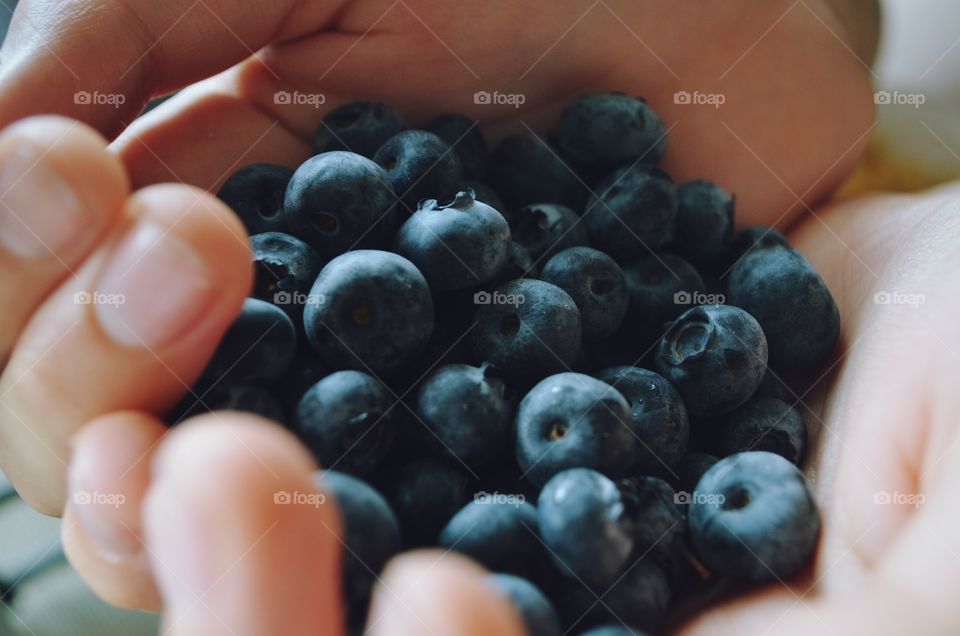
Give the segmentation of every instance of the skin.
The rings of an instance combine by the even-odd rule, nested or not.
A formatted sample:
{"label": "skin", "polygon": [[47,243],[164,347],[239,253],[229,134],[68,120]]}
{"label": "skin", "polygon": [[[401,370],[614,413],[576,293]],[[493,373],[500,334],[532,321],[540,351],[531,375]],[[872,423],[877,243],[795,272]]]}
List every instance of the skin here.
{"label": "skin", "polygon": [[[825,518],[821,548],[809,576],[755,591],[702,614],[678,632],[697,634],[795,633],[952,634],[960,630],[952,596],[960,577],[953,493],[960,480],[955,384],[960,365],[950,343],[956,338],[957,187],[910,197],[873,197],[817,208],[857,162],[873,124],[869,65],[876,40],[875,2],[859,0],[749,3],[745,0],[686,7],[673,2],[612,0],[584,15],[582,3],[502,3],[479,10],[425,0],[394,6],[371,0],[341,2],[253,0],[237,12],[229,1],[21,1],[0,58],[0,168],[21,148],[34,147],[38,167],[60,172],[93,218],[68,246],[25,262],[10,251],[0,251],[0,361],[0,463],[29,503],[44,512],[64,515],[64,545],[73,564],[99,594],[119,605],[164,610],[167,634],[339,633],[337,518],[332,506],[276,506],[275,492],[312,492],[311,461],[292,437],[265,421],[233,413],[200,417],[167,434],[153,415],[174,402],[200,371],[250,287],[249,251],[241,228],[228,210],[208,195],[239,165],[265,160],[294,167],[307,156],[311,134],[327,108],[359,96],[392,102],[417,125],[441,110],[460,110],[479,119],[491,138],[526,129],[544,130],[567,98],[588,88],[617,89],[645,96],[673,128],[664,167],[679,181],[699,177],[716,180],[738,196],[738,224],[777,223],[824,275],[844,317],[841,358],[809,397],[822,429],[812,442],[810,471]],[[148,350],[109,341],[88,307],[69,302],[74,292],[89,289],[119,240],[149,221],[167,229],[187,245],[203,246],[200,263],[216,296],[191,328]],[[371,608],[374,634],[521,634],[520,620],[483,580],[476,566],[451,555],[415,553],[388,565]],[[522,109],[473,104],[473,92],[493,89],[527,96]],[[677,90],[724,93],[727,102],[718,109],[674,104]],[[124,504],[82,509],[67,494],[93,490],[124,495]],[[920,307],[873,303],[878,290],[907,290],[926,295]],[[277,90],[325,94],[324,108],[275,104]],[[147,98],[201,80],[132,125],[127,126]],[[74,103],[77,90],[124,95],[120,107]],[[924,505],[876,505],[877,491],[924,494]]]}

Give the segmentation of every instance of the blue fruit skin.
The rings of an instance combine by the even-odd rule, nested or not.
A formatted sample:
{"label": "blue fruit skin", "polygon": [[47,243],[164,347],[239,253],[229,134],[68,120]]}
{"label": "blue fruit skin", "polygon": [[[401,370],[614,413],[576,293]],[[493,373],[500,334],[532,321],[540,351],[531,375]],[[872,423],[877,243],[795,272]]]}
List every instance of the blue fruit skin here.
{"label": "blue fruit skin", "polygon": [[490,575],[490,580],[496,589],[508,599],[521,618],[528,636],[561,636],[562,632],[559,616],[546,596],[532,583],[522,578],[508,574],[497,573]]}
{"label": "blue fruit skin", "polygon": [[[808,563],[816,546],[820,525],[819,511],[802,474],[791,462],[776,454],[758,451],[735,454],[721,460],[706,472],[697,485],[695,498],[689,507],[688,522],[693,544],[702,562],[714,573],[737,580],[754,583],[764,583],[788,578]],[[724,497],[722,505],[717,495]]]}
{"label": "blue fruit skin", "polygon": [[766,369],[767,347],[763,332],[756,320],[745,311],[729,305],[707,305],[691,308],[677,318],[659,342],[656,357],[656,370],[678,389],[690,414],[707,416],[722,415],[743,404],[755,391],[761,382]]}
{"label": "blue fruit skin", "polygon": [[408,124],[400,114],[388,105],[379,102],[363,101],[357,101],[344,104],[330,111],[324,118],[316,133],[313,148],[313,154],[342,150],[350,151],[370,158],[387,139],[408,128]]}
{"label": "blue fruit skin", "polygon": [[525,248],[515,241],[511,241],[508,260],[506,264],[495,279],[497,284],[492,286],[496,287],[520,278],[538,278],[540,271],[538,265],[531,257]]}
{"label": "blue fruit skin", "polygon": [[488,151],[487,143],[481,128],[475,121],[461,114],[451,113],[438,116],[427,126],[427,130],[441,138],[454,149],[459,157],[463,170],[463,176],[467,179],[479,179],[483,177],[486,167]]}
{"label": "blue fruit skin", "polygon": [[562,112],[551,138],[564,156],[588,177],[602,175],[622,166],[640,162],[653,165],[659,162],[666,150],[667,144],[667,129],[660,117],[641,99],[620,93],[604,92],[590,92],[582,95],[571,101]]}
{"label": "blue fruit skin", "polygon": [[538,263],[569,247],[589,245],[589,238],[586,226],[573,209],[563,205],[548,203],[536,203],[527,205],[517,210],[511,220],[511,229],[513,240],[525,249],[534,262]]}
{"label": "blue fruit skin", "polygon": [[347,370],[336,372],[322,379],[305,393],[296,410],[295,433],[313,453],[321,466],[353,474],[364,475],[373,471],[381,462],[389,450],[396,434],[393,410],[397,401],[388,389],[375,377],[359,371]]}
{"label": "blue fruit skin", "polygon": [[450,461],[430,457],[412,461],[401,468],[392,479],[388,497],[401,525],[406,548],[435,545],[440,530],[467,502],[473,494],[470,485],[470,479],[462,468]]}
{"label": "blue fruit skin", "polygon": [[250,239],[252,248],[255,275],[253,292],[250,296],[275,304],[286,312],[296,324],[302,323],[303,303],[301,299],[305,298],[323,265],[323,259],[306,243],[288,234],[277,232],[268,232],[254,235]]}
{"label": "blue fruit skin", "polygon": [[510,228],[503,216],[494,208],[474,200],[470,192],[463,191],[457,194],[453,202],[442,206],[434,199],[423,201],[416,212],[402,225],[394,241],[395,251],[413,262],[427,279],[432,291],[437,292],[477,287],[491,280],[499,274],[509,259],[511,236]]}
{"label": "blue fruit skin", "polygon": [[560,204],[573,209],[581,209],[589,191],[570,166],[566,165],[557,152],[544,140],[532,134],[519,134],[504,139],[496,146],[489,160],[486,176],[488,183],[501,195],[508,206],[516,209],[530,204],[545,203]]}
{"label": "blue fruit skin", "polygon": [[682,546],[686,532],[686,525],[682,507],[675,491],[667,482],[656,477],[644,476],[625,479],[618,483],[624,498],[635,519],[634,542],[634,555],[649,559],[666,571],[672,568],[676,550]]}
{"label": "blue fruit skin", "polygon": [[508,222],[511,220],[511,211],[506,205],[503,200],[493,188],[484,182],[473,180],[466,180],[458,190],[472,190],[476,200],[488,205],[501,213]]}
{"label": "blue fruit skin", "polygon": [[549,562],[539,536],[537,509],[529,502],[486,502],[474,499],[453,516],[441,531],[437,543],[438,547],[453,550],[470,557],[492,571],[505,572],[533,580],[541,579],[548,570]]}
{"label": "blue fruit skin", "polygon": [[548,377],[533,387],[520,403],[516,419],[516,450],[518,462],[530,480],[537,484],[544,484],[558,472],[575,467],[588,467],[612,477],[625,476],[636,460],[636,439],[630,429],[630,407],[622,395],[611,386],[587,375],[567,372]]}
{"label": "blue fruit skin", "polygon": [[801,414],[788,404],[775,398],[762,396],[752,398],[742,406],[710,423],[712,443],[709,450],[720,458],[734,453],[748,451],[765,451],[777,453],[798,466],[805,455],[807,444],[807,433]]}
{"label": "blue fruit skin", "polygon": [[684,294],[691,299],[697,294],[705,292],[706,287],[702,278],[691,264],[676,255],[662,253],[645,255],[624,265],[623,270],[630,297],[628,313],[620,329],[626,339],[633,341],[639,353],[647,351],[665,332],[669,323],[690,306],[677,302],[679,294]]}
{"label": "blue fruit skin", "polygon": [[505,384],[491,366],[476,367],[464,364],[451,364],[437,368],[422,383],[417,394],[416,410],[420,420],[429,430],[444,450],[468,465],[474,466],[487,462],[503,452],[508,437],[513,411],[507,399]]}
{"label": "blue fruit skin", "polygon": [[297,338],[293,323],[284,311],[269,303],[248,297],[244,302],[241,312],[222,339],[203,373],[203,378],[215,381],[228,380],[232,382],[260,384],[272,382],[282,376],[289,368],[295,356],[297,345]]}
{"label": "blue fruit skin", "polygon": [[[669,605],[671,594],[668,580],[658,566],[645,559],[631,560],[625,565],[623,574],[612,585],[595,589],[591,589],[576,581],[571,582],[568,587],[557,594],[554,600],[568,629],[610,624],[635,626],[659,635]],[[602,598],[602,602],[597,602],[598,596]]]}
{"label": "blue fruit skin", "polygon": [[394,191],[409,212],[415,211],[419,202],[424,199],[451,200],[456,193],[463,179],[462,167],[457,153],[443,140],[433,133],[421,130],[407,130],[388,139],[377,151],[373,158],[385,171]]}
{"label": "blue fruit skin", "polygon": [[583,214],[583,218],[589,232],[591,244],[620,261],[627,261],[647,254],[671,241],[674,235],[675,219],[679,205],[677,189],[667,174],[658,169],[639,164],[616,170],[598,186]]}
{"label": "blue fruit skin", "polygon": [[761,325],[768,339],[771,366],[782,369],[810,368],[824,361],[836,347],[840,330],[839,310],[824,281],[805,257],[790,247],[775,245],[752,249],[739,260],[727,277],[728,302],[749,311]]}
{"label": "blue fruit skin", "polygon": [[581,581],[592,587],[604,590],[620,576],[634,548],[635,521],[615,483],[600,473],[586,468],[574,468],[556,474],[544,487],[539,496],[538,505],[540,535],[547,546],[559,572],[572,579]]}
{"label": "blue fruit skin", "polygon": [[510,379],[531,381],[568,368],[576,358],[581,343],[581,319],[576,304],[567,293],[555,286],[538,280],[520,279],[499,287],[489,299],[523,299],[522,303],[512,304],[501,302],[480,305],[474,317],[475,326],[470,333],[471,345],[476,358],[490,362]]}
{"label": "blue fruit skin", "polygon": [[613,259],[601,252],[588,247],[572,247],[555,254],[544,266],[540,279],[559,287],[568,293],[577,305],[581,315],[583,341],[595,342],[614,333],[620,325],[628,310],[629,294],[622,269]]}
{"label": "blue fruit skin", "polygon": [[343,591],[348,610],[352,614],[362,610],[379,573],[387,561],[401,550],[401,537],[399,524],[393,512],[383,497],[365,482],[340,472],[327,470],[315,472],[313,479],[319,488],[333,497],[339,509],[342,527],[339,537],[345,547],[343,551]]}
{"label": "blue fruit skin", "polygon": [[357,250],[342,255],[329,262],[322,270],[311,290],[312,296],[323,301],[308,304],[303,316],[307,337],[324,362],[335,368],[352,368],[369,372],[379,376],[394,372],[415,356],[426,344],[433,330],[434,318],[432,300],[426,280],[413,264],[399,255],[375,250]]}
{"label": "blue fruit skin", "polygon": [[249,234],[278,231],[287,232],[288,226],[283,214],[284,194],[294,171],[286,167],[270,164],[253,164],[240,169],[231,175],[224,183],[216,195],[237,214]]}
{"label": "blue fruit skin", "polygon": [[298,168],[290,181],[285,194],[284,215],[292,234],[305,241],[322,256],[329,259],[352,249],[383,246],[389,243],[401,220],[395,208],[396,199],[386,174],[376,163],[360,155],[344,151],[333,151],[311,157]]}
{"label": "blue fruit skin", "polygon": [[721,187],[709,181],[703,180],[694,180],[680,185],[678,189],[679,201],[676,223],[674,246],[678,254],[697,265],[708,265],[716,262],[728,252],[733,236],[735,198]]}
{"label": "blue fruit skin", "polygon": [[769,226],[755,225],[744,229],[736,234],[728,250],[727,267],[731,267],[746,253],[756,248],[765,248],[775,246],[789,247],[789,242],[783,234]]}
{"label": "blue fruit skin", "polygon": [[[688,452],[673,466],[674,480],[674,485],[677,491],[682,493],[691,494],[695,491],[696,486],[700,479],[707,470],[719,461],[717,457],[706,453],[698,452]],[[685,497],[681,505],[689,505],[689,498]]]}
{"label": "blue fruit skin", "polygon": [[598,379],[612,386],[624,396],[631,408],[630,426],[638,441],[636,462],[633,471],[643,474],[663,473],[665,468],[673,466],[683,455],[687,448],[690,432],[689,418],[683,401],[676,389],[664,378],[655,372],[635,366],[621,366],[602,370],[595,375]]}

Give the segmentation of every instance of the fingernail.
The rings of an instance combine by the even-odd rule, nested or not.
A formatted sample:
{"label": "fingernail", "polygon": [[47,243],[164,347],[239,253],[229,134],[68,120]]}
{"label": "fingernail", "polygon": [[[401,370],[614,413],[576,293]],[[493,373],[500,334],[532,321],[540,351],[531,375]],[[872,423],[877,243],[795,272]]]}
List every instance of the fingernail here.
{"label": "fingernail", "polygon": [[84,206],[68,182],[42,156],[39,150],[25,143],[18,146],[0,160],[0,242],[6,250],[21,258],[36,259],[47,257],[63,258],[63,253],[80,248],[97,233],[96,217],[93,211]]}
{"label": "fingernail", "polygon": [[[97,488],[91,474],[91,470],[96,471],[94,466],[83,467],[83,462],[74,461],[70,475],[70,507],[78,524],[100,555],[109,560],[120,561],[137,555],[141,550],[141,542],[139,538],[139,527],[135,527],[137,513],[129,514],[124,508],[128,503],[124,493],[106,491]],[[132,520],[127,523],[124,519]]]}
{"label": "fingernail", "polygon": [[158,348],[168,344],[202,319],[216,299],[214,281],[210,270],[194,248],[172,230],[149,221],[140,221],[115,251],[107,266],[98,288],[84,295],[81,301],[94,304],[94,310],[103,329],[115,342],[127,346]]}

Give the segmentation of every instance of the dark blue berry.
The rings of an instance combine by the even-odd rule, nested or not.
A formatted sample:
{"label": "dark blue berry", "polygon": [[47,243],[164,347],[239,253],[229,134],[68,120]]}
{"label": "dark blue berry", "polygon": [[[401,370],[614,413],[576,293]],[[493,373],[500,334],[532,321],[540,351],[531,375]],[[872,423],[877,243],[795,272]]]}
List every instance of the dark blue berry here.
{"label": "dark blue berry", "polygon": [[630,510],[635,519],[634,534],[634,548],[635,554],[651,560],[663,569],[669,566],[677,546],[682,545],[686,531],[686,526],[681,499],[668,483],[656,477],[633,477],[622,481],[619,485]]}
{"label": "dark blue berry", "polygon": [[614,333],[620,325],[628,309],[629,295],[623,272],[614,260],[600,251],[587,247],[572,247],[555,254],[545,265],[540,275],[540,279],[558,286],[570,295],[577,305],[581,316],[583,341],[594,342]]}
{"label": "dark blue berry", "polygon": [[682,494],[680,503],[687,506],[690,502],[690,497],[695,490],[696,486],[700,479],[707,470],[720,460],[712,455],[700,452],[687,452],[673,467],[674,485],[678,493]]}
{"label": "dark blue berry", "polygon": [[786,382],[768,368],[761,383],[756,392],[755,396],[766,396],[775,398],[784,402],[792,403],[796,401],[797,397]]}
{"label": "dark blue berry", "polygon": [[801,415],[787,403],[772,397],[761,396],[753,398],[740,407],[708,424],[712,441],[710,452],[721,457],[744,451],[766,451],[778,454],[795,464],[800,464],[805,454],[807,443],[807,432]]}
{"label": "dark blue berry", "polygon": [[486,178],[490,185],[501,195],[509,207],[519,208],[529,204],[546,203],[560,204],[575,209],[580,209],[588,193],[586,186],[546,141],[532,134],[519,134],[504,139],[496,146],[490,158]]}
{"label": "dark blue berry", "polygon": [[470,478],[461,467],[450,461],[430,457],[411,461],[393,474],[388,489],[388,498],[400,522],[406,547],[414,547],[435,544],[439,533],[445,525],[469,500],[473,493]]}
{"label": "dark blue berry", "polygon": [[237,214],[249,234],[278,231],[283,232],[289,231],[283,213],[285,192],[294,171],[284,166],[260,163],[247,166],[232,174],[224,183],[216,195]]}
{"label": "dark blue berry", "polygon": [[484,182],[473,180],[469,180],[464,182],[460,190],[472,190],[476,200],[486,204],[498,211],[509,221],[511,218],[511,211],[508,209],[503,200],[495,190]]}
{"label": "dark blue berry", "polygon": [[570,247],[589,245],[589,238],[586,225],[580,222],[580,218],[571,208],[558,204],[543,203],[528,205],[516,211],[511,220],[511,228],[513,240],[525,249],[535,262],[539,261]]}
{"label": "dark blue berry", "polygon": [[325,116],[317,130],[313,146],[313,155],[331,151],[346,150],[370,158],[387,139],[408,128],[408,124],[398,112],[386,104],[369,101],[357,101],[344,104],[332,110]]}
{"label": "dark blue berry", "polygon": [[735,199],[721,187],[709,181],[703,180],[694,180],[680,185],[678,189],[679,205],[676,220],[674,247],[678,254],[690,261],[699,265],[706,265],[714,263],[728,252],[733,238],[734,211]]}
{"label": "dark blue berry", "polygon": [[252,296],[274,304],[287,312],[296,323],[302,322],[303,307],[309,300],[307,295],[323,264],[321,257],[306,243],[288,234],[277,232],[267,232],[251,236],[255,279]]}
{"label": "dark blue berry", "polygon": [[561,636],[562,632],[559,616],[545,595],[534,585],[530,582],[514,575],[498,573],[490,575],[490,579],[495,588],[508,599],[521,618],[528,636]]}
{"label": "dark blue berry", "polygon": [[463,174],[466,179],[477,179],[482,178],[486,167],[488,150],[487,143],[483,133],[477,122],[461,114],[445,114],[437,117],[427,126],[427,130],[435,134],[442,139],[454,149],[459,157],[463,170]]}
{"label": "dark blue berry", "polygon": [[244,301],[242,311],[225,334],[204,371],[204,377],[216,380],[225,379],[237,383],[268,383],[281,377],[288,369],[295,356],[297,340],[293,323],[284,311],[265,301],[249,298]]}
{"label": "dark blue berry", "polygon": [[775,246],[789,247],[789,242],[783,234],[771,227],[758,225],[746,228],[735,235],[729,250],[728,259],[728,267],[732,267],[736,261],[749,251],[755,248],[765,248]]}
{"label": "dark blue berry", "polygon": [[451,200],[456,193],[463,179],[462,167],[457,153],[443,140],[433,133],[421,130],[408,130],[391,137],[376,152],[374,159],[385,171],[394,191],[409,212],[413,212],[421,199]]}

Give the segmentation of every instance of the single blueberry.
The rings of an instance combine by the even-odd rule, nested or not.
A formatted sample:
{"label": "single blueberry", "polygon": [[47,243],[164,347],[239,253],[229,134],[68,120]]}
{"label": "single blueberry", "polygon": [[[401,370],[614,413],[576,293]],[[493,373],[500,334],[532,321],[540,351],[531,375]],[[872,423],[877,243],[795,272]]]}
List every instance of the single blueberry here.
{"label": "single blueberry", "polygon": [[696,496],[689,507],[688,521],[691,538],[701,560],[710,570],[718,575],[746,582],[761,583],[786,579],[808,563],[816,545],[820,527],[820,519],[818,509],[802,473],[790,462],[777,454],[761,451],[735,454],[720,460],[703,475],[696,488]]}
{"label": "single blueberry", "polygon": [[622,269],[614,260],[602,252],[588,247],[572,247],[555,254],[544,266],[539,279],[558,286],[570,295],[577,305],[581,315],[583,341],[595,342],[614,333],[620,325],[628,309],[629,295]]}
{"label": "single blueberry", "polygon": [[490,581],[499,592],[509,600],[512,606],[520,616],[528,636],[561,636],[562,632],[559,616],[546,596],[533,583],[514,575],[497,573],[490,575]]}
{"label": "single blueberry", "polygon": [[254,235],[250,238],[253,253],[254,279],[253,297],[275,304],[286,312],[296,324],[302,324],[303,306],[309,301],[307,295],[323,264],[322,258],[306,243],[288,234],[277,232],[267,232]]}
{"label": "single blueberry", "polygon": [[457,153],[442,139],[433,133],[421,130],[407,130],[388,139],[377,151],[373,158],[385,171],[394,191],[409,212],[415,211],[419,202],[424,199],[448,200],[454,197],[463,179],[462,167]]}
{"label": "single blueberry", "polygon": [[595,191],[582,216],[589,232],[591,244],[621,261],[627,261],[650,253],[673,239],[678,202],[677,189],[668,175],[659,169],[639,164],[617,170],[604,180]]}
{"label": "single blueberry", "polygon": [[488,148],[486,140],[482,131],[477,122],[461,114],[451,113],[438,116],[428,124],[427,130],[441,138],[455,150],[460,159],[463,170],[463,174],[466,179],[482,179],[486,167]]}
{"label": "single blueberry", "polygon": [[416,212],[403,224],[395,238],[395,251],[413,262],[424,275],[434,292],[476,287],[493,279],[505,266],[509,258],[511,235],[510,229],[504,217],[495,209],[474,199],[472,191],[464,191],[457,194],[452,203],[441,205],[434,199],[423,200]]}
{"label": "single blueberry", "polygon": [[232,382],[257,384],[268,383],[279,378],[287,371],[295,357],[297,342],[296,332],[293,323],[284,311],[269,303],[248,297],[244,302],[240,315],[235,320],[223,337],[204,371],[204,378],[215,380],[225,379]]}
{"label": "single blueberry", "polygon": [[473,493],[470,487],[471,480],[461,467],[448,460],[429,457],[411,461],[392,474],[388,490],[388,498],[400,522],[406,547],[434,545],[441,530],[446,524],[469,500]]}
{"label": "single blueberry", "polygon": [[686,526],[683,508],[681,504],[682,499],[667,482],[656,477],[647,476],[630,478],[622,481],[618,484],[631,512],[635,519],[634,532],[634,553],[652,561],[665,570],[670,567],[677,547],[682,546],[686,532]]}
{"label": "single blueberry", "polygon": [[751,315],[739,308],[727,305],[706,305],[691,308],[676,319],[659,342],[656,357],[656,370],[677,388],[690,414],[709,416],[724,414],[743,404],[757,389],[766,370],[767,344],[759,324]]}
{"label": "single blueberry", "polygon": [[506,397],[506,386],[493,367],[486,365],[476,367],[464,364],[451,364],[437,368],[422,382],[417,395],[417,412],[420,419],[444,449],[465,464],[474,466],[492,460],[502,450],[508,438],[513,411]]}
{"label": "single blueberry", "polygon": [[589,238],[586,225],[580,222],[580,217],[570,208],[559,204],[542,203],[526,205],[515,212],[511,220],[511,229],[513,240],[525,249],[534,262],[538,262],[570,247],[589,245]]}
{"label": "single blueberry", "polygon": [[617,389],[629,403],[631,410],[630,426],[638,441],[635,470],[643,474],[663,473],[665,469],[673,466],[685,453],[689,439],[690,428],[686,408],[677,390],[663,377],[652,371],[634,366],[619,366],[597,372],[596,377]]}
{"label": "single blueberry", "polygon": [[538,280],[521,279],[505,284],[492,292],[477,292],[474,300],[479,306],[474,318],[476,325],[471,331],[470,336],[473,350],[477,358],[487,360],[508,377],[513,379],[534,380],[569,367],[577,356],[581,339],[581,319],[576,304],[567,293],[555,286]]}
{"label": "single blueberry", "polygon": [[397,401],[384,384],[369,374],[352,370],[337,371],[324,378],[306,392],[297,407],[294,428],[298,436],[313,453],[319,464],[327,468],[360,475],[368,474],[377,467],[389,450],[396,434],[393,411]]}
{"label": "single blueberry", "polygon": [[487,184],[483,182],[475,180],[466,180],[459,189],[462,190],[473,190],[475,199],[490,206],[500,212],[509,222],[511,218],[511,212],[507,207],[503,200],[495,190]]}
{"label": "single blueberry", "polygon": [[282,213],[284,206],[284,193],[295,171],[286,167],[270,164],[261,163],[249,165],[236,171],[225,181],[216,195],[237,214],[249,234],[278,231],[283,232],[288,231],[287,223]]}
{"label": "single blueberry", "polygon": [[306,334],[311,344],[325,362],[336,368],[353,368],[377,374],[388,374],[400,368],[425,346],[433,330],[434,317],[432,300],[426,280],[413,264],[399,255],[375,250],[357,250],[336,257],[323,268],[310,293],[317,301],[307,305],[304,317]]}
{"label": "single blueberry", "polygon": [[345,150],[370,158],[387,139],[408,128],[408,124],[398,112],[386,104],[370,101],[355,101],[341,105],[327,113],[317,130],[313,146],[313,154],[319,154],[331,151]]}
{"label": "single blueberry", "polygon": [[690,261],[699,265],[708,265],[716,262],[728,252],[733,236],[735,198],[718,185],[706,180],[694,180],[680,185],[678,189],[679,201],[676,223],[674,246],[678,254]]}
{"label": "single blueberry", "polygon": [[325,258],[331,258],[354,248],[380,247],[389,243],[399,224],[400,219],[395,206],[396,200],[385,172],[373,161],[354,153],[343,151],[333,151],[314,156],[302,164],[293,175],[285,195],[284,214],[292,233],[306,242]]}
{"label": "single blueberry", "polygon": [[709,423],[711,443],[710,451],[719,457],[745,451],[766,451],[778,454],[799,466],[805,454],[807,443],[807,433],[801,414],[787,403],[772,397],[752,397],[743,405],[731,412]]}
{"label": "single blueberry", "polygon": [[636,460],[636,440],[630,428],[630,407],[622,395],[611,386],[587,375],[567,372],[548,377],[533,387],[520,403],[516,419],[516,451],[518,461],[530,480],[538,484],[544,484],[558,472],[575,467],[588,467],[614,477],[625,476]]}
{"label": "single blueberry", "polygon": [[512,208],[519,208],[529,204],[546,203],[560,204],[575,209],[580,209],[589,191],[572,168],[565,163],[547,141],[532,134],[519,134],[504,139],[498,144],[491,155],[488,165],[486,179]]}

